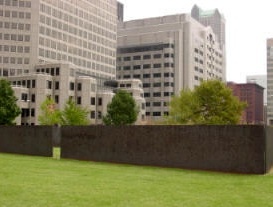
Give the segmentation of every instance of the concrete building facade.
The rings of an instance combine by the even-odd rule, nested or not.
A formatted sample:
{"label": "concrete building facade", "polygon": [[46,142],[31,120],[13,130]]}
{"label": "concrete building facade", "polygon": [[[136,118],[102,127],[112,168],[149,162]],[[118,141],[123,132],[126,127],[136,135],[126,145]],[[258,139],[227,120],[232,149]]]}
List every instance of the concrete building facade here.
{"label": "concrete building facade", "polygon": [[117,0],[19,0],[0,0],[0,76],[15,76],[28,73],[33,69],[36,64],[46,63],[69,62],[74,64],[78,70],[91,76],[109,79],[114,79],[116,76],[116,43],[117,21]]}
{"label": "concrete building facade", "polygon": [[267,38],[267,124],[272,125],[273,125],[273,38],[269,38],[268,40]]}
{"label": "concrete building facade", "polygon": [[54,109],[64,109],[66,103],[70,98],[78,105],[86,109],[89,114],[90,124],[102,124],[102,118],[107,112],[107,106],[111,101],[117,90],[122,89],[131,93],[137,104],[139,111],[138,119],[136,124],[142,124],[145,120],[145,100],[143,97],[143,92],[141,80],[127,80],[111,81],[115,84],[107,84],[107,80],[104,84],[104,87],[100,86],[98,87],[97,79],[90,76],[81,74],[75,65],[66,63],[57,63],[55,64],[42,64],[34,66],[34,72],[29,74],[9,77],[8,78],[12,85],[12,87],[18,100],[17,103],[22,112],[21,116],[17,117],[16,122],[19,125],[39,125],[39,121],[38,118],[41,113],[41,104],[45,101],[46,97],[52,98],[55,102]]}
{"label": "concrete building facade", "polygon": [[223,50],[216,38],[215,34],[210,27],[206,27],[187,14],[180,14],[160,17],[136,20],[124,22],[120,22],[118,26],[117,74],[117,78],[127,79],[134,78],[140,79],[143,83],[144,95],[146,102],[146,115],[152,120],[157,120],[168,114],[169,110],[168,106],[172,96],[179,94],[181,89],[192,89],[200,84],[201,81],[211,79],[217,79],[226,81],[225,55]]}
{"label": "concrete building facade", "polygon": [[220,46],[224,47],[225,45],[225,20],[224,16],[220,13],[218,9],[208,10],[203,10],[199,7],[196,5],[194,5],[191,11],[191,16],[205,26],[211,26],[212,29],[216,35],[218,41],[220,42]]}

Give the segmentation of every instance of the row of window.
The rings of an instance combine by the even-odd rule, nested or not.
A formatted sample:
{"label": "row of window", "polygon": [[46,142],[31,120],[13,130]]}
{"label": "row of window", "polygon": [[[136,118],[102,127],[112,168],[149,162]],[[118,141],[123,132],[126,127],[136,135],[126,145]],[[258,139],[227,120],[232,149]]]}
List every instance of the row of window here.
{"label": "row of window", "polygon": [[[111,7],[113,4],[110,7],[110,4],[107,5],[107,9],[103,9],[102,6],[103,2],[101,1],[94,0],[89,0],[87,4],[87,2],[82,2],[79,5],[78,2],[70,2],[59,0],[60,1],[55,1],[49,2],[53,5],[46,5],[42,3],[40,6],[40,11],[44,12],[45,13],[72,23],[73,24],[75,24],[75,21],[73,21],[73,18],[76,19],[86,20],[87,22],[91,22],[98,25],[103,25],[111,29],[115,28],[116,18],[115,13],[116,15],[116,7]],[[96,4],[101,4],[96,7],[93,6]],[[86,7],[82,4],[86,3]],[[88,9],[88,12],[84,12]],[[58,6],[59,9],[55,8]],[[82,9],[81,8],[84,8],[84,10]],[[99,10],[97,9],[100,8]]]}
{"label": "row of window", "polygon": [[175,94],[172,92],[157,92],[151,93],[145,92],[144,95],[145,98],[154,97],[162,97],[162,95],[165,97],[173,96]]}
{"label": "row of window", "polygon": [[4,57],[0,56],[0,63],[11,64],[30,64],[30,60],[29,58],[13,57]]}
{"label": "row of window", "polygon": [[[30,35],[14,34],[4,34],[0,33],[0,41],[1,39],[6,40],[18,41],[22,42],[22,41],[26,42],[30,42]],[[1,27],[1,21],[0,23],[0,29]]]}
{"label": "row of window", "polygon": [[143,83],[143,88],[158,87],[163,87],[161,86],[168,87],[174,87],[174,83],[172,82],[166,82],[162,83],[160,82],[156,82],[154,83]]}
{"label": "row of window", "polygon": [[38,73],[45,73],[49,74],[53,76],[59,76],[60,74],[60,68],[58,67],[54,68],[37,68],[36,71]]}
{"label": "row of window", "polygon": [[0,0],[0,5],[11,6],[18,7],[18,6],[20,7],[31,8],[31,1],[27,1],[19,0],[21,1],[17,0]]}
{"label": "row of window", "polygon": [[[39,28],[40,34],[45,35],[49,37],[55,38],[55,42],[47,38],[42,38],[39,40],[39,44],[54,48],[58,47],[58,50],[63,50],[64,52],[68,52],[72,53],[67,49],[72,48],[71,50],[74,48],[79,49],[83,52],[81,53],[87,52],[91,50],[94,52],[100,53],[111,57],[114,58],[116,53],[115,48],[115,43],[112,42],[107,40],[103,41],[102,42],[102,37],[95,36],[93,35],[94,42],[90,41],[92,40],[87,40],[87,41],[78,36],[69,35],[67,32],[60,32],[56,30],[41,26]],[[68,46],[67,43],[74,45],[74,47]],[[96,42],[99,44],[93,44]],[[63,41],[63,43],[61,42],[59,41]]]}
{"label": "row of window", "polygon": [[60,52],[58,53],[54,51],[50,50],[46,50],[42,48],[39,48],[39,56],[42,57],[50,59],[67,61],[72,63],[78,66],[84,67],[89,69],[93,69],[99,71],[105,72],[109,74],[110,73],[115,74],[115,68],[101,64],[89,61],[85,60],[87,59],[78,58],[64,54],[63,54]]}
{"label": "row of window", "polygon": [[7,45],[0,45],[0,53],[1,51],[6,52],[12,52],[17,53],[15,52],[22,53],[30,53],[30,47],[28,46],[23,46]]}
{"label": "row of window", "polygon": [[[54,19],[58,19],[62,21],[66,22],[73,27],[78,27],[85,28],[86,30],[95,32],[97,34],[106,36],[111,39],[114,40],[116,39],[116,35],[114,31],[116,30],[116,25],[111,23],[107,21],[105,21],[105,17],[99,21],[96,15],[86,14],[90,16],[90,20],[86,19],[89,17],[82,19],[84,18],[75,17],[70,14],[72,13],[66,13],[60,10],[57,10],[53,8],[52,7],[53,13],[48,15],[52,16]],[[40,7],[42,12],[46,12],[45,11],[44,7],[48,7],[46,5],[42,4],[41,3],[41,7]],[[49,25],[50,25],[54,26],[51,21],[47,20],[43,21]]]}
{"label": "row of window", "polygon": [[95,61],[99,61],[109,65],[115,65],[115,60],[112,56],[116,53],[109,49],[104,48],[94,44],[89,43],[85,46],[83,48],[78,46],[80,44],[76,44],[78,40],[72,37],[69,42],[71,43],[75,43],[74,45],[69,45],[66,43],[62,43],[59,41],[50,40],[50,39],[41,37],[39,40],[39,44],[48,48],[51,48],[52,50],[56,50],[71,54],[74,56],[80,56],[86,58],[91,59]]}
{"label": "row of window", "polygon": [[[163,54],[157,53],[159,54],[153,54],[153,56],[152,55],[148,54],[142,56],[138,55],[134,56],[130,57],[132,56],[127,56],[122,58],[120,57],[117,58],[118,61],[123,61],[121,60],[125,61],[138,60],[144,59],[142,60],[152,59],[152,56],[154,60],[155,59],[159,59],[162,58],[162,55]],[[163,57],[165,58],[174,58],[174,54],[172,53],[164,53],[164,56]]]}
{"label": "row of window", "polygon": [[[42,15],[40,15],[40,22],[44,24],[46,26],[65,31],[70,32],[70,33],[81,37],[87,39],[91,40],[92,35],[93,36],[100,37],[104,37],[106,41],[107,39],[114,40],[116,39],[116,34],[100,27],[95,26],[94,24],[90,24],[90,22],[85,24],[82,20],[75,18],[75,22],[76,21],[80,23],[76,25],[71,24],[71,21],[67,21],[65,24],[63,21]],[[97,41],[103,43],[104,43],[103,39],[102,41]]]}
{"label": "row of window", "polygon": [[33,108],[30,109],[26,108],[22,108],[21,112],[21,116],[22,118],[32,116],[30,117],[35,117],[35,109]]}
{"label": "row of window", "polygon": [[154,51],[158,51],[162,50],[161,51],[167,48],[172,48],[172,49],[174,48],[174,44],[162,43],[164,44],[148,45],[144,46],[140,46],[124,48],[118,48],[118,53],[121,54],[132,53],[143,52]]}
{"label": "row of window", "polygon": [[[146,116],[151,116],[151,115],[156,117],[161,116],[162,112],[158,111],[156,112],[151,112],[153,113],[149,112],[146,112]],[[170,114],[168,113],[170,112],[166,111],[164,112],[163,112],[165,116],[168,116]]]}
{"label": "row of window", "polygon": [[31,13],[29,12],[16,11],[4,10],[0,10],[0,17],[4,17],[11,18],[9,17],[23,19],[25,18],[28,19],[31,19]]}
{"label": "row of window", "polygon": [[12,69],[4,68],[0,68],[0,76],[8,77],[9,76],[21,75],[21,74],[25,73],[25,74],[29,72],[29,70],[27,69],[18,69],[10,68]]}
{"label": "row of window", "polygon": [[153,103],[149,102],[146,102],[146,107],[150,107],[152,104],[152,106],[157,107],[165,106],[165,107],[169,105],[169,103],[167,102],[151,102]]}
{"label": "row of window", "polygon": [[[127,71],[132,69],[135,70],[146,69],[157,68],[161,68],[162,66],[162,64],[160,63],[154,63],[156,64],[151,64],[137,65],[129,66],[131,65],[123,66],[124,67],[119,66],[118,69],[119,70],[123,70]],[[170,67],[172,68],[174,67],[174,63],[164,63],[164,68]]]}
{"label": "row of window", "polygon": [[[29,88],[35,88],[36,86],[36,82],[33,78],[33,80],[26,80],[12,81],[11,84],[17,86],[21,86]],[[22,100],[27,100],[28,98],[28,97],[25,99],[22,98]]]}

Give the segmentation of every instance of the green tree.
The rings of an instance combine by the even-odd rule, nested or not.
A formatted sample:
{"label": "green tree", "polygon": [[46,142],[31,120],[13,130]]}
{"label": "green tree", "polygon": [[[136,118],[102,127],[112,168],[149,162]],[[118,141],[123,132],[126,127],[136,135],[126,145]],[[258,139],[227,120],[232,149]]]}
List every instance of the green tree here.
{"label": "green tree", "polygon": [[241,115],[246,106],[246,103],[240,102],[238,98],[233,95],[231,90],[223,83],[217,80],[203,81],[200,86],[196,87],[193,91],[186,90],[182,90],[179,96],[174,96],[170,104],[170,115],[166,117],[167,123],[172,124],[237,124],[240,120]]}
{"label": "green tree", "polygon": [[13,125],[15,124],[14,121],[17,116],[21,113],[21,111],[16,102],[18,100],[17,99],[14,94],[14,92],[10,85],[10,84],[7,80],[1,79],[0,80],[0,125]]}
{"label": "green tree", "polygon": [[139,110],[134,99],[133,98],[129,93],[123,90],[119,90],[115,95],[112,100],[112,102],[107,105],[107,112],[106,116],[103,117],[103,123],[107,125],[129,125],[134,123],[136,122],[139,111]]}
{"label": "green tree", "polygon": [[75,102],[70,99],[66,102],[66,104],[64,109],[61,113],[61,125],[86,125],[90,124],[89,120],[88,119],[88,111],[85,109],[81,107],[76,105]]}
{"label": "green tree", "polygon": [[40,109],[41,107],[41,113],[38,118],[40,124],[43,125],[56,125],[61,123],[61,112],[57,109],[55,109],[55,103],[53,99],[51,98],[46,98],[46,100],[42,103]]}

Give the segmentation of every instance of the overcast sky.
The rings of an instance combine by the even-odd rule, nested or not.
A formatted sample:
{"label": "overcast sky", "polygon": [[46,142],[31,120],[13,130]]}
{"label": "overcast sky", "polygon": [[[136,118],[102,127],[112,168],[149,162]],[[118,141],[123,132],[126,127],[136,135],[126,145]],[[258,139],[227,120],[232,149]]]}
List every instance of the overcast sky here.
{"label": "overcast sky", "polygon": [[266,38],[273,38],[273,10],[272,1],[268,0],[251,1],[247,0],[238,0],[234,1],[222,0],[118,0],[124,4],[124,19],[125,21],[129,20],[152,17],[183,13],[190,13],[194,4],[197,4],[202,10],[209,10],[217,8],[225,16],[226,22],[226,39],[227,67],[227,80],[242,83],[246,82],[246,76],[251,75],[266,75]]}

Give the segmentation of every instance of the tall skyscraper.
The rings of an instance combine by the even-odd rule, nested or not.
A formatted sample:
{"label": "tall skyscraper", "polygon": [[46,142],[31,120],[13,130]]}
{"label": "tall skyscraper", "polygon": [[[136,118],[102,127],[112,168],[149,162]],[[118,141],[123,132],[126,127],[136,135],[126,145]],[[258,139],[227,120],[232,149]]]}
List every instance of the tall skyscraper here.
{"label": "tall skyscraper", "polygon": [[77,70],[88,75],[104,79],[114,79],[116,75],[116,42],[117,20],[117,0],[15,0],[0,0],[0,76],[12,76],[26,73],[38,63],[50,63],[69,62],[74,64]]}
{"label": "tall skyscraper", "polygon": [[181,89],[191,89],[200,84],[201,81],[211,79],[217,79],[225,81],[226,77],[225,58],[225,54],[211,27],[206,27],[187,14],[180,14],[161,17],[142,19],[124,22],[120,22],[118,28],[117,72],[117,78],[127,79],[132,78],[136,78],[141,79],[143,83],[144,95],[146,102],[146,114],[148,119],[155,120],[160,119],[169,113],[169,103],[173,95],[178,95]]}
{"label": "tall skyscraper", "polygon": [[273,38],[269,38],[271,39],[267,39],[267,124],[272,125],[273,125]]}
{"label": "tall skyscraper", "polygon": [[199,7],[196,5],[194,5],[191,11],[191,16],[205,26],[211,26],[212,28],[212,29],[216,35],[217,39],[220,43],[220,44],[223,48],[225,45],[225,20],[224,16],[220,13],[218,9],[210,10],[203,10]]}

